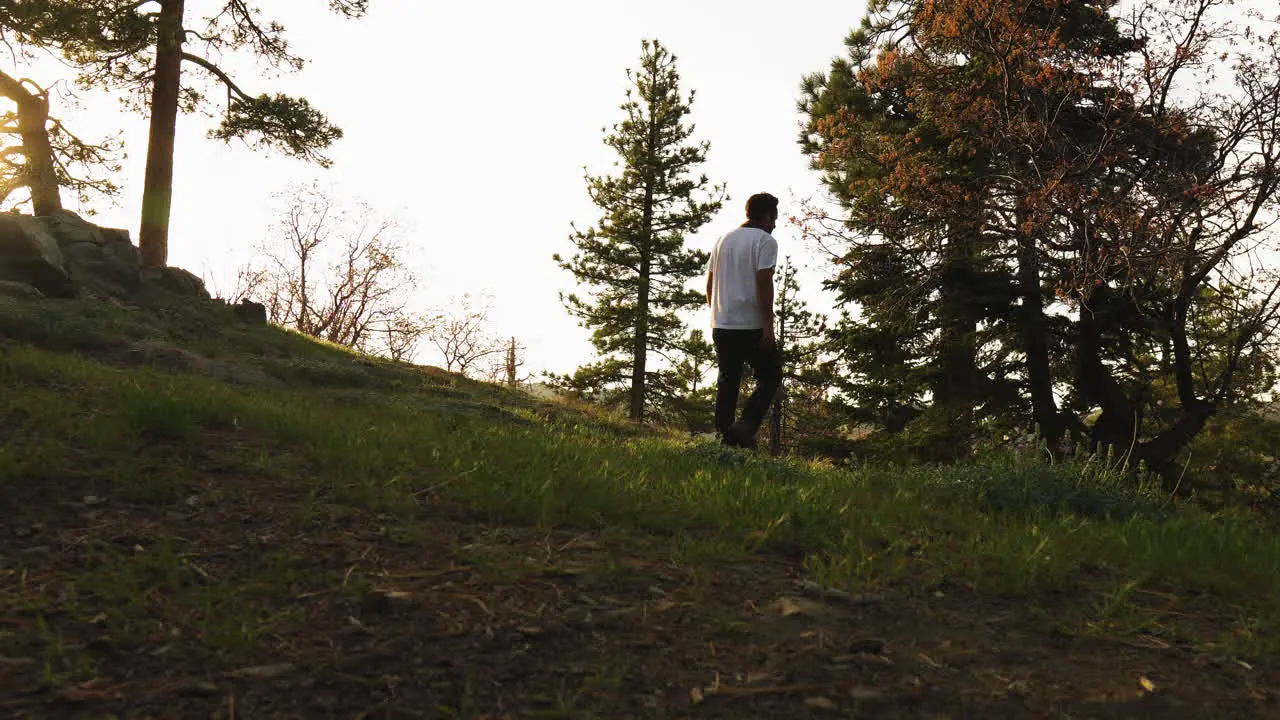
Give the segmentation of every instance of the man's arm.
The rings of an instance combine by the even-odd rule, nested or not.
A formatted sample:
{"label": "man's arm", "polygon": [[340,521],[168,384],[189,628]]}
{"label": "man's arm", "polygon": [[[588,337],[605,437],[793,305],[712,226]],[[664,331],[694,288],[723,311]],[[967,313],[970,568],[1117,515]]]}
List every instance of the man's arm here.
{"label": "man's arm", "polygon": [[764,343],[771,345],[775,343],[774,293],[774,267],[756,271],[756,283],[757,295],[760,305],[761,314],[764,325]]}
{"label": "man's arm", "polygon": [[707,304],[711,307],[712,303],[714,281],[714,273],[708,272],[707,278],[706,291]]}

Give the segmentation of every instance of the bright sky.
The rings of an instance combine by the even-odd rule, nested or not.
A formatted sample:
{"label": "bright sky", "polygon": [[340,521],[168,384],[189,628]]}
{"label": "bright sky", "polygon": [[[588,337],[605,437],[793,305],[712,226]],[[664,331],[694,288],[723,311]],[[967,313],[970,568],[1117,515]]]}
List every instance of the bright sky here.
{"label": "bright sky", "polygon": [[[255,65],[230,64],[246,92],[279,91],[306,96],[347,133],[330,154],[336,164],[328,171],[297,161],[205,139],[213,119],[185,115],[179,122],[170,262],[209,278],[215,287],[229,288],[237,268],[253,261],[252,247],[272,225],[273,192],[317,177],[400,221],[423,289],[414,302],[424,310],[463,292],[492,295],[494,331],[519,337],[529,348],[526,370],[568,372],[594,355],[587,335],[564,310],[556,294],[573,283],[550,256],[571,253],[570,221],[587,227],[599,217],[586,195],[582,168],[608,172],[614,159],[602,142],[601,128],[620,119],[628,68],[637,65],[642,38],[657,38],[676,54],[684,88],[697,90],[692,116],[699,138],[712,142],[706,171],[713,181],[727,183],[731,198],[715,221],[687,243],[708,250],[717,236],[741,222],[743,202],[755,191],[771,191],[783,200],[783,218],[798,210],[798,201],[816,194],[817,178],[796,146],[798,86],[804,74],[826,68],[861,17],[865,3],[830,0],[589,0],[458,2],[373,0],[370,16],[355,22],[339,20],[315,1],[267,4],[283,23],[297,52],[310,61],[301,73],[258,79]],[[99,207],[98,223],[137,230],[147,119],[121,110],[112,98],[86,96],[81,110],[54,109],[87,136],[103,129],[123,129],[129,153],[118,207]],[[783,252],[804,263],[797,232],[783,224],[776,231]],[[215,0],[187,0],[191,16],[208,9]],[[820,270],[801,274],[815,300]],[[439,360],[429,348],[417,360],[430,363]],[[709,322],[705,309],[692,320],[699,326]]]}

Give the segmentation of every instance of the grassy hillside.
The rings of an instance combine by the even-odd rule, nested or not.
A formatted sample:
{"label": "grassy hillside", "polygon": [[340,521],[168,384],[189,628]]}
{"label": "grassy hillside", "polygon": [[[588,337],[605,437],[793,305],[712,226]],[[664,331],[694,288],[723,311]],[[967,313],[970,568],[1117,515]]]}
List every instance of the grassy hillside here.
{"label": "grassy hillside", "polygon": [[360,357],[280,330],[241,324],[225,306],[174,299],[147,309],[74,302],[0,303],[0,712],[21,717],[661,717],[957,716],[1059,717],[1249,717],[1276,711],[1274,652],[1280,627],[1280,538],[1251,518],[1179,507],[1094,463],[1049,467],[1035,457],[1005,456],[947,468],[842,470],[721,450],[638,428],[588,409],[552,403],[425,368]]}

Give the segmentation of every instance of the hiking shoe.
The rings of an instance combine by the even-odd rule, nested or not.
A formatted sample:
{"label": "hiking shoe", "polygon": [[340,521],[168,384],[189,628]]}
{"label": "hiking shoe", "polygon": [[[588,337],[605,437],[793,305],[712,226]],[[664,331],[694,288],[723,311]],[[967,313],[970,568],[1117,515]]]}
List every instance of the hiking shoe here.
{"label": "hiking shoe", "polygon": [[726,431],[722,439],[722,444],[731,447],[750,449],[756,448],[756,441],[755,432],[744,423],[739,421],[732,424]]}

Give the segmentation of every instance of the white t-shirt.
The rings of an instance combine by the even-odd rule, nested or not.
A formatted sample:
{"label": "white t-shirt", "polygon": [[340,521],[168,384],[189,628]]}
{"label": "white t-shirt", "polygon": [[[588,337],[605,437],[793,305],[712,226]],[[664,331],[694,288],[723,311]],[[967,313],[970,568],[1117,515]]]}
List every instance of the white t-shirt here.
{"label": "white t-shirt", "polygon": [[711,299],[712,327],[718,329],[762,329],[764,325],[756,284],[756,272],[774,267],[777,259],[777,241],[767,232],[758,228],[740,227],[726,234],[718,240],[711,254],[708,270],[713,276]]}

